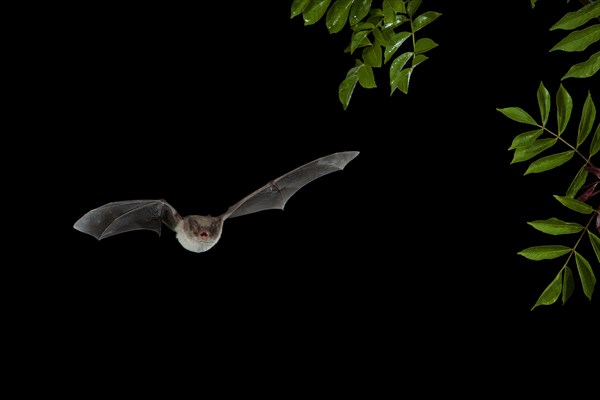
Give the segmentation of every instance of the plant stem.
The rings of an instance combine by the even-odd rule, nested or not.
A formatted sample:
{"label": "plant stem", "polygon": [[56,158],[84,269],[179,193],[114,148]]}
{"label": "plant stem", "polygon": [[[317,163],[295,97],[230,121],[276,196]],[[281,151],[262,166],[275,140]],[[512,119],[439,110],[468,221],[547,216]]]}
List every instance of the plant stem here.
{"label": "plant stem", "polygon": [[543,129],[550,134],[558,139],[571,149],[583,159],[586,165],[594,166],[590,163],[590,158],[586,158],[579,150],[564,139],[559,135],[554,133],[544,126],[538,126]]}

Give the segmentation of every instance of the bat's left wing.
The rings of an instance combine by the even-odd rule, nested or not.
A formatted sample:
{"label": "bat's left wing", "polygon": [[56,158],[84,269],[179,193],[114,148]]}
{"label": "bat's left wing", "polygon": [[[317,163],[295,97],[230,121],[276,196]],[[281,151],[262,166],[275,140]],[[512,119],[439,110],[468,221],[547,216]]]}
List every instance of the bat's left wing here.
{"label": "bat's left wing", "polygon": [[305,185],[318,178],[333,172],[341,170],[360,153],[356,151],[348,151],[346,152],[340,152],[322,157],[297,168],[270,182],[244,198],[232,206],[221,216],[223,220],[227,218],[231,218],[261,211],[271,209],[283,209],[290,197]]}
{"label": "bat's left wing", "polygon": [[164,200],[129,200],[109,203],[88,212],[84,215],[74,224],[74,228],[80,231],[91,235],[100,240],[116,234],[137,230],[152,230],[160,235],[162,223],[166,225],[171,229],[174,230],[181,218],[175,209]]}

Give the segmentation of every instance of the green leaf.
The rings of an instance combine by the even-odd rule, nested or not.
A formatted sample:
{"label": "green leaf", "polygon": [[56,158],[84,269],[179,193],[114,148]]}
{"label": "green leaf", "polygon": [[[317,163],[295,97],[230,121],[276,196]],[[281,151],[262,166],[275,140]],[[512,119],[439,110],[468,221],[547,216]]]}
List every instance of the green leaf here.
{"label": "green leaf", "polygon": [[439,45],[432,40],[428,38],[420,38],[415,44],[415,54],[424,53],[438,46]]}
{"label": "green leaf", "polygon": [[323,17],[331,1],[332,0],[311,0],[310,4],[307,5],[303,12],[304,24],[306,25],[310,25],[314,24]]}
{"label": "green leaf", "polygon": [[579,146],[584,142],[588,135],[591,131],[595,118],[596,114],[596,109],[591,96],[590,91],[589,90],[583,109],[580,121],[578,132],[577,142],[577,146]]}
{"label": "green leaf", "polygon": [[409,21],[409,19],[406,15],[402,14],[396,14],[396,15],[395,19],[393,23],[385,23],[383,28],[385,29],[383,30],[392,30],[397,27]]}
{"label": "green leaf", "polygon": [[350,100],[354,89],[356,85],[359,80],[359,76],[360,70],[364,68],[364,64],[360,60],[356,60],[355,67],[351,68],[347,73],[345,78],[340,85],[338,91],[338,96],[341,103],[343,104],[344,110],[347,109]]}
{"label": "green leaf", "polygon": [[509,107],[505,108],[498,108],[496,109],[507,117],[517,122],[524,123],[532,125],[539,126],[535,120],[524,110],[518,107]]}
{"label": "green leaf", "polygon": [[572,150],[567,151],[543,157],[531,163],[530,165],[524,174],[525,175],[532,173],[539,173],[550,170],[559,166],[563,164],[572,158],[574,151]]}
{"label": "green leaf", "polygon": [[383,11],[379,8],[371,8],[369,12],[368,21],[376,21],[376,25],[377,25],[384,19],[384,15]]}
{"label": "green leaf", "polygon": [[563,306],[568,299],[569,299],[572,294],[574,290],[574,280],[573,275],[571,269],[567,266],[565,266],[563,274],[562,300]]}
{"label": "green leaf", "polygon": [[342,30],[346,23],[348,19],[350,8],[354,0],[336,0],[327,12],[326,19],[326,25],[330,33],[336,33]]}
{"label": "green leaf", "polygon": [[599,40],[600,40],[600,24],[596,24],[580,30],[573,31],[553,47],[550,50],[550,52],[558,50],[569,52],[577,52],[585,50],[589,45]]}
{"label": "green leaf", "polygon": [[428,59],[428,57],[423,54],[418,54],[414,56],[412,62],[412,66],[413,68],[420,64]]}
{"label": "green leaf", "polygon": [[382,31],[377,28],[376,28],[372,30],[372,32],[376,42],[385,47],[386,46],[389,39],[390,38],[385,35],[384,35]]}
{"label": "green leaf", "polygon": [[382,6],[384,17],[384,23],[386,24],[390,24],[394,22],[395,20],[396,12],[392,4],[387,0],[383,0]]}
{"label": "green leaf", "polygon": [[531,5],[532,9],[535,7],[535,4],[537,0],[530,0]]}
{"label": "green leaf", "polygon": [[356,24],[362,20],[368,14],[371,7],[371,0],[355,0],[352,5],[349,16],[349,21],[351,26]]}
{"label": "green leaf", "polygon": [[545,87],[541,81],[538,88],[537,95],[538,103],[542,120],[542,125],[545,126],[547,122],[549,115],[551,104],[551,99],[549,91]]}
{"label": "green leaf", "polygon": [[586,170],[584,164],[580,169],[567,190],[566,195],[567,197],[571,198],[575,197],[581,188],[585,183],[588,173]]}
{"label": "green leaf", "polygon": [[428,11],[416,17],[413,21],[412,28],[413,26],[413,33],[416,32],[435,20],[436,19],[443,14],[436,12],[432,11]]}
{"label": "green leaf", "polygon": [[372,44],[367,37],[370,32],[371,31],[365,30],[361,30],[363,31],[357,31],[352,33],[350,49],[350,53],[352,54],[357,48],[368,46]]}
{"label": "green leaf", "polygon": [[291,14],[290,18],[294,18],[296,16],[301,14],[311,0],[294,0],[291,7]]}
{"label": "green leaf", "polygon": [[384,53],[384,62],[386,63],[403,43],[411,36],[410,32],[403,31],[395,34],[388,40]]}
{"label": "green leaf", "polygon": [[542,293],[534,305],[531,310],[535,309],[537,306],[544,305],[549,305],[555,303],[559,296],[561,292],[562,288],[562,269],[556,276],[553,280],[546,288]]}
{"label": "green leaf", "polygon": [[589,230],[588,231],[588,235],[593,248],[597,258],[600,263],[600,238],[593,233]]}
{"label": "green leaf", "polygon": [[375,29],[375,25],[373,23],[369,22],[360,22],[350,28],[354,31],[368,30],[370,31]]}
{"label": "green leaf", "polygon": [[363,66],[364,65],[360,60],[356,60],[355,65],[355,66],[349,69],[346,75],[346,79],[347,78],[354,76],[358,76],[357,75],[359,71]]}
{"label": "green leaf", "polygon": [[554,259],[566,254],[571,251],[571,248],[565,246],[559,245],[545,245],[541,246],[535,246],[527,248],[517,253],[518,254],[528,259],[536,261],[548,259]]}
{"label": "green leaf", "polygon": [[559,219],[555,218],[550,218],[546,220],[541,220],[531,221],[527,223],[541,232],[548,234],[555,235],[571,234],[579,232],[585,228],[577,223],[563,221]]}
{"label": "green leaf", "polygon": [[404,93],[407,94],[411,76],[413,71],[413,70],[412,66],[411,68],[404,69],[399,73],[400,77],[397,88]]}
{"label": "green leaf", "polygon": [[519,147],[515,150],[511,164],[526,161],[536,156],[542,152],[548,149],[558,142],[556,138],[547,138],[545,139],[540,139],[535,141],[531,144],[526,146]]}
{"label": "green leaf", "polygon": [[594,210],[591,206],[586,203],[576,199],[566,196],[553,195],[553,197],[566,207],[574,211],[584,214],[590,214],[594,212]]}
{"label": "green leaf", "polygon": [[381,67],[382,63],[382,50],[377,39],[372,45],[367,47],[363,50],[362,56],[365,63],[366,64],[372,67]]}
{"label": "green leaf", "polygon": [[560,79],[563,80],[569,78],[588,78],[594,75],[600,68],[600,52],[595,52],[597,53],[592,54],[588,60],[581,63],[576,64],[571,67],[567,73]]}
{"label": "green leaf", "polygon": [[589,300],[591,300],[596,280],[595,276],[591,267],[588,261],[582,256],[577,252],[575,252],[575,258],[579,274],[580,279],[582,284],[584,293]]}
{"label": "green leaf", "polygon": [[557,113],[558,133],[559,135],[565,130],[570,118],[573,106],[572,98],[570,95],[561,83],[558,90],[556,98],[557,106]]}
{"label": "green leaf", "polygon": [[390,67],[390,75],[391,95],[398,86],[401,80],[404,79],[401,73],[405,65],[409,59],[413,56],[413,52],[406,52],[395,58]]}
{"label": "green leaf", "polygon": [[397,13],[406,13],[406,10],[405,5],[403,0],[388,0],[389,4],[390,2],[392,6]]}
{"label": "green leaf", "polygon": [[571,30],[581,26],[593,18],[598,18],[600,15],[600,3],[597,1],[591,3],[584,6],[578,10],[573,12],[570,12],[565,15],[556,23],[549,30],[562,29],[567,30]]}
{"label": "green leaf", "polygon": [[[359,70],[357,75],[360,83],[362,87],[367,88],[377,88],[372,68],[366,64],[362,64],[363,68]],[[361,62],[358,59],[357,62]]]}
{"label": "green leaf", "polygon": [[508,150],[513,150],[519,147],[526,146],[531,144],[543,133],[543,129],[537,129],[528,131],[515,136]]}
{"label": "green leaf", "polygon": [[342,82],[339,87],[338,91],[338,95],[339,99],[343,106],[344,110],[347,109],[350,100],[354,89],[358,81],[358,77],[355,73],[351,75],[346,77]]}
{"label": "green leaf", "polygon": [[596,154],[600,149],[600,123],[599,123],[596,128],[590,147],[590,157]]}
{"label": "green leaf", "polygon": [[409,0],[407,7],[407,11],[408,15],[412,17],[417,11],[420,6],[422,2],[422,0]]}

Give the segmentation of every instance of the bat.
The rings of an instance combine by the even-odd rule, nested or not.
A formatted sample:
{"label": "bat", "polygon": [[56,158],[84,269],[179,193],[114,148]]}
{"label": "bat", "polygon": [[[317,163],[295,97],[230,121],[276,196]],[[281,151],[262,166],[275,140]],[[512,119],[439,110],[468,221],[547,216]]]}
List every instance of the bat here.
{"label": "bat", "polygon": [[283,209],[289,199],[304,186],[318,178],[336,171],[343,170],[348,163],[358,155],[359,151],[347,151],[330,154],[303,165],[269,182],[231,206],[222,214],[218,216],[190,215],[183,217],[168,203],[164,199],[156,200],[134,200],[111,202],[87,212],[72,226],[77,230],[90,235],[99,240],[118,234],[138,230],[152,230],[160,235],[163,224],[175,232],[178,240],[185,249],[194,252],[205,252],[214,246],[221,237],[224,220],[271,209]]}

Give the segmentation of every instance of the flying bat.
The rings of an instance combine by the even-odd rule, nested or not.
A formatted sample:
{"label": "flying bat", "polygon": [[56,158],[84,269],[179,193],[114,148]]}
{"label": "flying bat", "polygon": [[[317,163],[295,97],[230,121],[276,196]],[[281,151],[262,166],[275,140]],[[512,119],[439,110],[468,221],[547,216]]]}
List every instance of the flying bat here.
{"label": "flying bat", "polygon": [[90,235],[99,240],[121,233],[138,230],[149,230],[157,232],[160,237],[162,224],[174,231],[179,242],[186,249],[193,252],[205,252],[214,246],[221,238],[224,220],[271,209],[283,209],[289,198],[305,185],[318,178],[333,172],[341,170],[358,155],[359,151],[347,151],[324,156],[297,168],[269,182],[228,208],[226,212],[216,217],[211,216],[191,215],[183,217],[165,200],[133,200],[112,202],[87,212],[72,226],[77,230]]}

